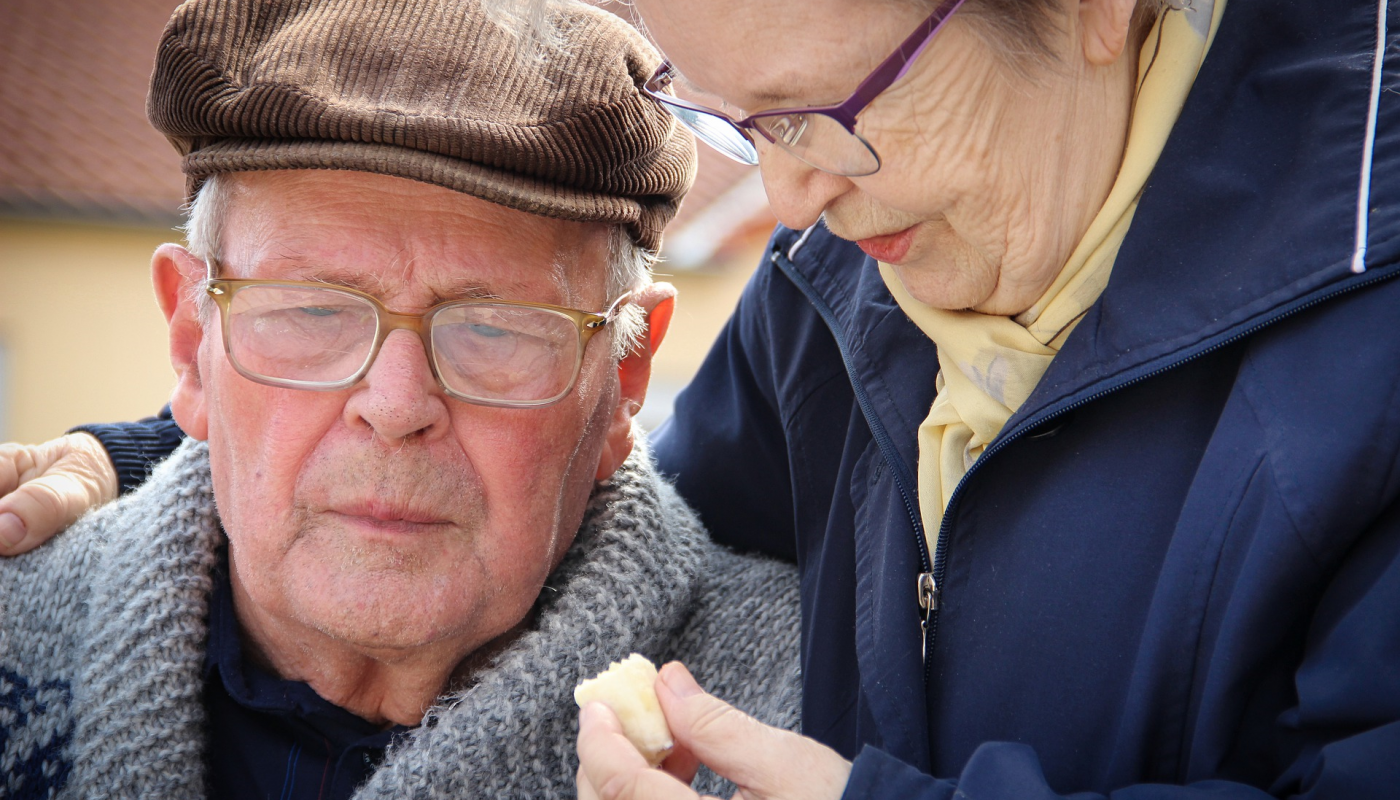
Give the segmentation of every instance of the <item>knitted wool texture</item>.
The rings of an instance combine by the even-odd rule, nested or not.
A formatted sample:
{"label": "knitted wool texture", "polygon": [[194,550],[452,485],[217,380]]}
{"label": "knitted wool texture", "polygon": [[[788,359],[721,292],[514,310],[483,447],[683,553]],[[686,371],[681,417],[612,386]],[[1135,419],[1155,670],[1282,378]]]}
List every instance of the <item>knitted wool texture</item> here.
{"label": "knitted wool texture", "polygon": [[[449,690],[428,713],[424,724],[392,745],[384,762],[355,797],[574,798],[576,715],[572,686],[633,651],[686,662],[705,686],[768,723],[795,730],[799,714],[798,595],[795,569],[775,562],[733,554],[709,542],[697,520],[638,451],[611,480],[597,487],[576,540],[538,599],[536,624],[473,676],[470,685]],[[199,797],[204,795],[202,676],[212,569],[223,538],[214,505],[205,444],[187,441],[140,491],[88,517],[44,549],[0,563],[0,797]],[[703,771],[696,789],[726,796],[733,787]]]}
{"label": "knitted wool texture", "polygon": [[435,184],[525,212],[574,221],[624,224],[637,245],[654,252],[659,248],[661,233],[695,178],[693,137],[640,89],[660,63],[660,57],[633,27],[613,14],[582,3],[559,4],[550,17],[567,44],[545,59],[522,58],[517,36],[490,21],[481,0],[191,0],[175,10],[159,44],[147,105],[149,120],[180,152],[190,198],[205,178],[214,173],[278,169],[343,169],[385,174]]}

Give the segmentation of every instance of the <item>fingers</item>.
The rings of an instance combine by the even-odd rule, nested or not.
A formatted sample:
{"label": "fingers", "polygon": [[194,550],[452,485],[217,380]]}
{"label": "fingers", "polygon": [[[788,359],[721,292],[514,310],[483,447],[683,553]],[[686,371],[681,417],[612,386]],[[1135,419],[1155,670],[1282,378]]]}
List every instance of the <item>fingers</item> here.
{"label": "fingers", "polygon": [[14,443],[0,444],[0,498],[15,489],[33,469],[34,458],[33,447]]}
{"label": "fingers", "polygon": [[833,750],[815,741],[794,733],[765,725],[703,691],[683,665],[673,661],[662,668],[657,685],[658,698],[677,742],[714,771],[739,786],[744,797],[802,800],[838,799],[842,796],[851,765]]}
{"label": "fingers", "polygon": [[690,785],[698,772],[700,764],[698,758],[685,747],[677,744],[659,767],[670,774],[683,784]]}
{"label": "fingers", "polygon": [[667,772],[649,767],[645,759],[627,739],[615,714],[602,703],[589,703],[580,712],[580,729],[577,748],[580,766],[577,775],[578,796],[582,800],[700,800],[696,793]]}
{"label": "fingers", "polygon": [[116,498],[116,474],[100,443],[88,434],[73,434],[38,446],[0,445],[0,512],[0,555],[14,555],[33,549],[73,522],[90,508]]}
{"label": "fingers", "polygon": [[81,432],[67,435],[56,441],[62,443],[61,451],[63,455],[54,464],[50,471],[61,471],[75,479],[89,495],[89,507],[96,507],[111,502],[117,498],[119,487],[116,469],[103,444],[93,435]]}

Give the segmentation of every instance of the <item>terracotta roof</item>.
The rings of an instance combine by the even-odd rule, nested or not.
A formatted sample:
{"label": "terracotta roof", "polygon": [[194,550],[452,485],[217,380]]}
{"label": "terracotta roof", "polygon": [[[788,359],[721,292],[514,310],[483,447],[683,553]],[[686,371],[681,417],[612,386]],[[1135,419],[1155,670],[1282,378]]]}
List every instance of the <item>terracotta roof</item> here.
{"label": "terracotta roof", "polygon": [[[176,217],[183,198],[183,181],[175,152],[145,119],[144,104],[156,43],[177,0],[4,0],[0,18],[0,214],[144,220],[167,224]],[[672,236],[679,233],[754,171],[702,146],[697,182],[671,227]],[[734,228],[772,227],[771,214],[760,208],[750,223]],[[599,3],[631,21],[630,8],[605,0]],[[711,224],[717,235],[729,235]]]}
{"label": "terracotta roof", "polygon": [[168,220],[174,217],[183,198],[183,182],[176,153],[145,120],[144,101],[158,37],[177,2],[170,0],[5,0],[0,27],[0,212],[68,216]]}

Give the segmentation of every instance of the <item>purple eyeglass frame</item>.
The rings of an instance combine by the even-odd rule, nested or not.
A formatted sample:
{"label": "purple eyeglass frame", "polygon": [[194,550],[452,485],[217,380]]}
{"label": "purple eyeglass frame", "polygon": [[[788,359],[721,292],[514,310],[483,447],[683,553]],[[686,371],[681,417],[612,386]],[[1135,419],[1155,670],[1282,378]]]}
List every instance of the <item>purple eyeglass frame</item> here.
{"label": "purple eyeglass frame", "polygon": [[858,136],[854,129],[857,116],[877,97],[905,75],[955,11],[963,4],[966,0],[944,0],[897,48],[868,75],[847,99],[837,105],[778,109],[760,112],[737,121],[720,111],[663,93],[674,79],[670,60],[664,61],[643,87],[644,91],[663,106],[674,105],[722,119],[741,131],[756,130],[770,142],[775,142],[773,137],[757,125],[756,121],[765,118],[798,114],[820,114],[834,119],[853,135]]}

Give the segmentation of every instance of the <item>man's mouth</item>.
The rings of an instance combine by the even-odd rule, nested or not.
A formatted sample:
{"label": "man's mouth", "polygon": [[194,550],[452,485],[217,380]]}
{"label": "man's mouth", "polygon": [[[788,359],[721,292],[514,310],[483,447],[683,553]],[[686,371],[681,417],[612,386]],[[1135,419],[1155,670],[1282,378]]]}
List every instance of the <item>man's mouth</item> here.
{"label": "man's mouth", "polygon": [[869,256],[883,263],[898,264],[907,254],[912,244],[916,225],[894,233],[875,236],[855,241],[859,248]]}
{"label": "man's mouth", "polygon": [[446,519],[427,511],[380,502],[361,502],[335,507],[330,512],[345,517],[354,522],[387,531],[420,532],[426,528],[451,524],[451,520]]}

